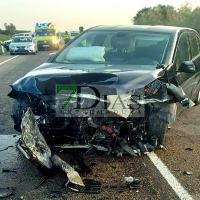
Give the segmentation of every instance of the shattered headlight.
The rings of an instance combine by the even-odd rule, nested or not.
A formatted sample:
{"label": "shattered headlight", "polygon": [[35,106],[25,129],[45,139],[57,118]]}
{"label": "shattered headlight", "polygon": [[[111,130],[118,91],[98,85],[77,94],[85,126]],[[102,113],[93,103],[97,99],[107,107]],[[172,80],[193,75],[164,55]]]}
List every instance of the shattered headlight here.
{"label": "shattered headlight", "polygon": [[144,87],[144,98],[158,98],[162,99],[166,97],[167,97],[167,89],[166,85],[162,83],[162,82],[157,79],[155,80]]}

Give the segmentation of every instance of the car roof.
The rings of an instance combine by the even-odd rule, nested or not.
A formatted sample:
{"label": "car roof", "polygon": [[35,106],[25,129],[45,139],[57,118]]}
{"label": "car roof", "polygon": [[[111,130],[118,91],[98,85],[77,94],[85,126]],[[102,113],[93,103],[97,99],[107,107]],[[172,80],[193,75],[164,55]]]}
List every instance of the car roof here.
{"label": "car roof", "polygon": [[33,38],[30,36],[26,36],[20,35],[22,36],[15,36],[15,38],[22,38],[20,37],[27,38]]}
{"label": "car roof", "polygon": [[147,25],[114,25],[110,26],[104,25],[99,25],[101,26],[92,27],[87,30],[95,30],[99,31],[104,30],[115,30],[121,31],[126,30],[141,31],[160,32],[169,33],[173,33],[180,32],[182,30],[195,30],[185,27],[168,26],[158,25],[151,25],[153,26]]}
{"label": "car roof", "polygon": [[30,32],[25,32],[23,33],[19,33],[13,35],[17,35],[28,34],[33,34]]}

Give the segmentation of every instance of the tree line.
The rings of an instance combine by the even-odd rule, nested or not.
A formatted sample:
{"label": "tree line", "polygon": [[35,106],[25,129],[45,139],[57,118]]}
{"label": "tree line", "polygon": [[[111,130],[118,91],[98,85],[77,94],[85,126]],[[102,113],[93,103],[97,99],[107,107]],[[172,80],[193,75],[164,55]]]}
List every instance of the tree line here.
{"label": "tree line", "polygon": [[181,5],[178,9],[170,5],[162,5],[160,4],[156,6],[152,7],[145,7],[138,11],[136,15],[131,20],[133,24],[138,25],[160,25],[173,26],[186,27],[194,29],[200,33],[200,27],[199,23],[200,15],[200,6],[196,6],[194,7],[191,2],[185,2],[185,3]]}
{"label": "tree line", "polygon": [[[199,23],[200,15],[200,6],[195,6],[190,2],[185,1],[185,3],[181,5],[178,9],[171,5],[164,5],[160,4],[156,6],[152,7],[145,7],[138,11],[135,16],[131,19],[132,23],[136,25],[162,25],[173,26],[186,27],[191,28],[197,30],[200,34],[200,27]],[[11,23],[10,24],[6,23],[4,23],[5,30],[0,30],[0,34],[8,35],[12,35],[16,33],[22,32],[26,32],[28,31],[21,30],[17,30],[15,26]]]}
{"label": "tree line", "polygon": [[13,23],[7,24],[9,23],[4,23],[5,30],[0,29],[0,34],[6,35],[10,35],[11,36],[17,33],[26,32],[31,32],[29,31],[21,30],[17,30],[14,24],[13,26]]}

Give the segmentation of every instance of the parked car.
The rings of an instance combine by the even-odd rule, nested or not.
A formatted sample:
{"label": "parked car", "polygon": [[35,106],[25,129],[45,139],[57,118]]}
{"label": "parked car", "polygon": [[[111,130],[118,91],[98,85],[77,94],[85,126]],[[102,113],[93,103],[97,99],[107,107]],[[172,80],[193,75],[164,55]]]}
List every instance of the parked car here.
{"label": "parked car", "polygon": [[9,46],[10,55],[19,54],[28,54],[26,53],[32,54],[36,54],[38,51],[37,41],[31,36],[15,36],[12,40]]}
{"label": "parked car", "polygon": [[79,35],[79,31],[70,31],[70,40]]}
{"label": "parked car", "polygon": [[23,136],[20,144],[22,149],[26,137],[26,153],[28,146],[42,146],[32,142],[30,130],[38,130],[33,132],[38,134],[37,141],[43,137],[51,149],[86,149],[86,153],[90,154],[96,151],[103,151],[108,154],[115,153],[120,156],[124,151],[135,156],[151,151],[164,144],[166,131],[171,127],[181,110],[200,103],[200,37],[195,30],[187,28],[164,26],[142,26],[138,25],[130,26],[101,26],[90,28],[73,40],[64,48],[60,51],[51,55],[45,63],[32,70],[23,77],[12,84],[12,91],[7,95],[14,99],[12,118],[14,122],[14,127],[17,131],[22,132]]}
{"label": "parked car", "polygon": [[3,42],[3,45],[6,50],[9,51],[9,44],[11,43],[12,39],[8,40],[7,40]]}
{"label": "parked car", "polygon": [[23,33],[15,34],[13,35],[10,40],[7,40],[3,42],[3,46],[5,47],[8,52],[9,50],[9,45],[14,37],[17,36],[32,36],[32,33],[30,32],[25,32],[27,33]]}

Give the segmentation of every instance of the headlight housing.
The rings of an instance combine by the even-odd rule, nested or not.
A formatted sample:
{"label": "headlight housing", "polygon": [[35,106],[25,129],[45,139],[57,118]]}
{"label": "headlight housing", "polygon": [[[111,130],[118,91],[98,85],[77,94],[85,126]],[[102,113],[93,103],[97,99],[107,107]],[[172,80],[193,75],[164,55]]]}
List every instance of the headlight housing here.
{"label": "headlight housing", "polygon": [[53,39],[52,42],[53,44],[57,44],[58,42],[58,40],[57,39]]}

